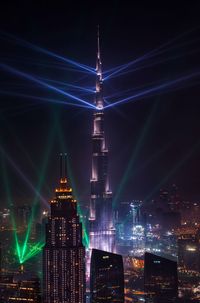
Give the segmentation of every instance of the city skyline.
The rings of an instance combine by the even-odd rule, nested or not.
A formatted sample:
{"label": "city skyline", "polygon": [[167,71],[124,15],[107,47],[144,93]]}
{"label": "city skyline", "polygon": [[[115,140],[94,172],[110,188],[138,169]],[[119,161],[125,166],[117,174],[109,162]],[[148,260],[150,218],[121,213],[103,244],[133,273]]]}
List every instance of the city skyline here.
{"label": "city skyline", "polygon": [[[187,24],[184,23],[183,14],[185,7],[180,10],[177,20],[168,7],[167,11],[174,21],[168,28],[164,12],[161,8],[157,17],[151,10],[148,18],[146,11],[143,16],[140,6],[136,7],[138,14],[136,20],[131,20],[128,10],[123,10],[122,19],[127,21],[120,27],[117,22],[121,5],[117,5],[108,34],[106,21],[101,20],[101,7],[96,21],[92,16],[85,24],[82,39],[74,26],[63,28],[64,16],[55,26],[54,34],[58,29],[59,35],[46,35],[47,25],[39,31],[40,25],[45,23],[41,17],[42,11],[33,11],[34,32],[28,33],[26,27],[22,27],[23,22],[29,28],[30,24],[22,18],[15,30],[13,26],[21,14],[6,23],[5,16],[2,20],[1,45],[2,63],[38,77],[48,77],[54,80],[64,81],[64,85],[77,80],[77,74],[70,70],[62,72],[61,63],[53,58],[21,46],[14,38],[22,39],[69,58],[95,68],[95,40],[97,23],[100,23],[102,49],[105,71],[140,57],[156,48],[172,41],[170,45],[175,48],[152,61],[145,61],[135,67],[141,70],[105,81],[106,95],[115,95],[111,100],[119,100],[122,91],[148,85],[152,82],[164,83],[198,71],[198,25],[193,8]],[[199,180],[198,167],[198,136],[199,128],[198,119],[199,113],[198,98],[199,92],[197,76],[191,81],[181,83],[181,87],[164,91],[159,95],[144,97],[139,100],[107,109],[105,114],[110,154],[110,171],[111,187],[117,202],[134,198],[144,199],[153,197],[152,187],[155,191],[168,184],[176,183],[186,198],[199,200],[198,187]],[[4,160],[15,202],[26,201],[31,204],[35,194],[33,187],[38,189],[47,202],[51,196],[51,188],[57,177],[55,170],[58,155],[60,151],[68,153],[71,171],[73,175],[75,194],[80,201],[89,202],[90,156],[91,152],[90,131],[92,123],[92,110],[47,103],[36,103],[35,95],[45,98],[64,100],[52,92],[39,87],[34,83],[1,70],[1,88],[8,93],[1,92],[1,126],[4,134],[1,145],[3,149],[2,156]],[[149,29],[147,22],[153,15],[157,21],[163,16],[160,29],[156,29],[154,22]],[[95,79],[93,75],[84,83],[74,84],[91,88]],[[142,28],[136,25],[140,15],[147,19]],[[92,103],[94,99],[92,92],[90,96],[85,95],[83,99]],[[6,201],[6,194],[1,191],[1,200]],[[20,97],[20,94],[30,95],[33,99]],[[123,41],[125,48],[120,48],[119,41]],[[23,176],[16,172],[16,167],[22,172]],[[43,177],[37,172],[43,170]],[[86,17],[86,8],[82,14]],[[71,17],[68,21],[74,24]],[[53,8],[49,8],[50,16]],[[67,103],[73,101],[66,98]],[[64,33],[68,36],[64,40]],[[8,33],[16,37],[9,37]],[[142,37],[146,31],[145,39]],[[85,75],[79,74],[78,78]],[[35,16],[39,16],[36,22]],[[116,30],[118,37],[114,35]],[[13,95],[9,95],[10,89]],[[79,184],[75,183],[79,179]]]}
{"label": "city skyline", "polygon": [[200,38],[199,5],[188,6],[184,3],[180,6],[165,4],[158,6],[128,3],[112,0],[106,4],[94,1],[52,4],[21,3],[5,3],[0,10],[0,221],[0,301],[7,302],[69,303],[130,302],[169,303],[200,302],[200,163],[199,159],[200,107]]}

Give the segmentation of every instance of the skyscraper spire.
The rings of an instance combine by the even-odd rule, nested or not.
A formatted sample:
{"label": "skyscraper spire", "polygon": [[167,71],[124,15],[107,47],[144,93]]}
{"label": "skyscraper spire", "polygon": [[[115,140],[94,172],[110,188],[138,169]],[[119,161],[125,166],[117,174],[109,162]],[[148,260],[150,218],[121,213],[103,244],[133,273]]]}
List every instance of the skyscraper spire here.
{"label": "skyscraper spire", "polygon": [[67,179],[67,155],[66,153],[62,154],[64,153],[60,153],[60,180],[63,179],[61,180]]}
{"label": "skyscraper spire", "polygon": [[100,44],[100,38],[99,27],[98,25],[97,38],[97,60],[96,69],[97,75],[101,76],[102,79],[102,74],[101,63],[101,59]]}
{"label": "skyscraper spire", "polygon": [[98,25],[97,38],[97,51],[96,68],[96,93],[95,104],[98,110],[102,110],[104,106],[103,93],[103,85],[102,68],[101,56],[100,47],[100,38],[99,31],[99,27]]}
{"label": "skyscraper spire", "polygon": [[90,249],[94,248],[112,252],[114,252],[114,244],[115,232],[113,227],[112,204],[112,193],[109,188],[108,171],[108,151],[106,147],[106,144],[104,128],[104,106],[103,89],[102,68],[99,33],[99,29],[98,27],[97,40],[97,47],[96,70],[96,88],[95,101],[96,109],[93,115],[92,149],[92,162],[91,185],[90,215]]}

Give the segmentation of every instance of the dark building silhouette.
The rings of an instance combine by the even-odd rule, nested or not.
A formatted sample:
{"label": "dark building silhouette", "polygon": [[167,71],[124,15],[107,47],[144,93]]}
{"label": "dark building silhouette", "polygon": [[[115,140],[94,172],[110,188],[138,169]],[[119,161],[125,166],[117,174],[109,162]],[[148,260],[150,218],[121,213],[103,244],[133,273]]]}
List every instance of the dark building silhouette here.
{"label": "dark building silhouette", "polygon": [[121,255],[111,253],[99,250],[93,249],[92,252],[91,262],[90,283],[90,289],[91,303],[102,303],[100,302],[108,303],[115,302],[120,303],[124,303],[124,279],[123,260]]}
{"label": "dark building silhouette", "polygon": [[146,295],[146,303],[166,303],[177,302],[178,285],[177,270],[177,262],[149,253],[145,253],[144,268],[144,288]]}
{"label": "dark building silhouette", "polygon": [[77,203],[72,194],[72,189],[69,185],[66,176],[66,154],[63,161],[63,157],[61,154],[61,173],[59,186],[55,191],[55,197],[51,202],[51,213],[46,226],[46,244],[43,253],[43,261],[44,303],[81,303],[85,302],[85,249],[82,243],[82,225],[79,220],[79,217],[77,213]]}

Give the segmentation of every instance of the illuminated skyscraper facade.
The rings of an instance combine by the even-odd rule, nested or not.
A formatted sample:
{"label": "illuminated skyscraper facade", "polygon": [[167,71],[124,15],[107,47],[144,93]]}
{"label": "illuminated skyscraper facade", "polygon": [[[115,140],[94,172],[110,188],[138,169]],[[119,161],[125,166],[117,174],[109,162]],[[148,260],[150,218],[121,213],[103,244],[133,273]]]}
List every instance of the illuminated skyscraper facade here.
{"label": "illuminated skyscraper facade", "polygon": [[6,275],[2,276],[2,278],[0,282],[0,302],[3,303],[9,303],[13,302],[22,303],[26,302],[41,303],[41,291],[40,282],[39,278],[35,277],[30,278],[28,275],[21,273],[14,275]]}
{"label": "illuminated skyscraper facade", "polygon": [[51,202],[51,213],[46,226],[46,244],[43,253],[43,261],[44,303],[85,303],[85,249],[82,243],[82,228],[77,211],[77,203],[72,194],[72,189],[69,185],[66,176],[66,155],[63,162],[63,158],[61,155],[61,174],[59,187],[55,191],[55,197]]}
{"label": "illuminated skyscraper facade", "polygon": [[112,193],[109,187],[108,172],[108,152],[105,141],[104,122],[104,107],[103,88],[102,67],[99,42],[99,34],[98,36],[98,46],[96,68],[96,90],[95,103],[96,109],[93,116],[92,150],[92,162],[91,185],[90,215],[89,219],[90,223],[90,249],[94,248],[110,252],[114,252],[115,248],[115,231],[113,225],[112,200]]}

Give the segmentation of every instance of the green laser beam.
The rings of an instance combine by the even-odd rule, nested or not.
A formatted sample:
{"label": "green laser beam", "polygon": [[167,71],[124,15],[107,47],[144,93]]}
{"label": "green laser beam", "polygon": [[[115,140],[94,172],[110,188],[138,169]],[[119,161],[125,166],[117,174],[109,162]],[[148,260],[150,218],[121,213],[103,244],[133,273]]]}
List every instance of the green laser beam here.
{"label": "green laser beam", "polygon": [[4,158],[2,152],[1,153],[1,162],[2,172],[3,182],[6,193],[6,197],[9,207],[11,211],[11,220],[12,228],[14,233],[14,237],[16,248],[16,252],[19,262],[20,264],[21,262],[21,250],[18,239],[17,232],[16,224],[13,211],[13,205],[11,196],[11,192],[8,178],[7,171],[5,164]]}
{"label": "green laser beam", "polygon": [[[38,178],[40,172],[35,164],[31,158],[29,154],[22,144],[20,140],[16,135],[14,130],[11,126],[11,124],[6,121],[5,117],[1,116],[3,115],[1,113],[0,118],[6,126],[7,131],[8,130],[10,135],[14,138],[16,144],[20,149],[25,157],[28,161],[31,167],[35,172]],[[46,183],[45,186],[47,189],[50,194],[50,188],[49,188]]]}
{"label": "green laser beam", "polygon": [[[13,232],[14,232],[14,237],[17,257],[20,264],[24,263],[26,261],[40,252],[44,244],[44,243],[39,244],[35,244],[34,249],[32,247],[31,251],[28,245],[32,228],[32,225],[34,220],[36,208],[38,200],[37,194],[33,201],[33,205],[31,213],[31,216],[28,223],[28,227],[25,236],[24,240],[21,245],[19,239],[17,232],[17,229],[14,215],[13,211],[12,211],[11,216]],[[55,124],[54,124],[48,139],[47,150],[45,153],[44,158],[40,172],[40,174],[38,182],[37,190],[40,191],[45,179],[45,174],[51,149],[53,144],[53,139],[55,135]],[[11,209],[12,210],[13,206],[12,204],[10,187],[9,185],[7,173],[5,166],[5,162],[2,157],[2,152],[1,154],[1,162],[3,174],[3,178],[8,202]]]}
{"label": "green laser beam", "polygon": [[150,114],[145,124],[140,133],[140,135],[137,143],[135,147],[134,145],[134,149],[131,157],[129,161],[126,169],[124,173],[121,181],[118,187],[118,189],[113,200],[113,208],[115,209],[120,197],[122,193],[125,188],[125,186],[128,181],[133,168],[133,166],[142,147],[144,143],[144,140],[150,128],[150,126],[153,120],[157,107],[157,102],[155,102]]}
{"label": "green laser beam", "polygon": [[35,256],[42,251],[43,248],[45,244],[43,243],[45,242],[40,242],[34,245],[30,248],[29,247],[29,251],[25,256],[23,260],[23,263],[30,259],[31,258]]}
{"label": "green laser beam", "polygon": [[192,157],[195,152],[197,152],[200,146],[200,142],[199,142],[195,144],[194,147],[189,150],[188,153],[184,154],[184,155],[180,160],[168,173],[156,186],[145,198],[144,200],[147,201],[149,201],[151,198],[163,185],[164,184],[182,167],[185,163],[186,162]]}
{"label": "green laser beam", "polygon": [[[133,175],[136,176],[139,171],[141,172],[143,170],[152,162],[156,159],[164,152],[169,148],[169,144],[166,144],[166,145],[154,153],[141,165],[136,169],[138,170],[135,170]],[[129,213],[123,221],[123,224],[125,224],[132,215],[132,211],[131,213]]]}
{"label": "green laser beam", "polygon": [[[44,158],[41,169],[40,168],[40,173],[37,187],[37,191],[40,192],[41,189],[45,179],[45,175],[50,154],[53,144],[55,135],[56,125],[55,121],[54,119],[54,123],[50,133],[48,137],[47,144],[44,146],[47,146],[47,148],[44,155]],[[31,217],[29,221],[27,230],[24,242],[22,248],[22,252],[21,257],[23,261],[25,260],[26,256],[24,256],[26,252],[28,247],[27,244],[29,240],[33,222],[35,213],[35,208],[38,201],[38,197],[36,195],[33,201],[33,205],[31,215]]]}

